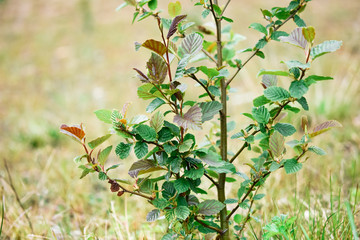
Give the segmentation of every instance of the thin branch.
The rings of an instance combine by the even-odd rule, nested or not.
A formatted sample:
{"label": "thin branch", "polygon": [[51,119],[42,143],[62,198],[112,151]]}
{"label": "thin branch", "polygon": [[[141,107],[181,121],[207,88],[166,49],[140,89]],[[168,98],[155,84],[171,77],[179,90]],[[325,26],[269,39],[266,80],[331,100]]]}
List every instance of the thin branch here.
{"label": "thin branch", "polygon": [[218,183],[210,176],[206,173],[203,174],[217,187],[218,185]]}
{"label": "thin branch", "polygon": [[[244,202],[249,195],[253,190],[258,182],[262,179],[263,179],[269,175],[270,175],[271,172],[270,171],[266,173],[261,177],[254,181],[246,193],[242,198],[241,200],[235,208],[231,211],[227,217],[227,219],[228,221],[231,217],[237,210],[240,206],[240,204]],[[304,156],[307,151],[308,150],[303,150],[301,154],[296,158],[296,159],[298,162],[300,158]],[[282,169],[283,165],[279,167],[280,169],[281,167]]]}
{"label": "thin branch", "polygon": [[[239,66],[237,70],[231,78],[227,81],[226,86],[228,86],[234,79],[241,70],[260,50],[261,49],[257,49],[241,66]],[[287,22],[291,19],[293,19],[295,15],[296,15],[303,5],[301,3],[292,14],[285,20],[279,25],[275,27],[274,26],[273,32],[277,31],[280,28]]]}
{"label": "thin branch", "polygon": [[212,230],[213,230],[222,235],[223,234],[226,232],[222,230],[215,227],[209,225],[205,223],[199,219],[198,218],[197,216],[194,216],[194,219],[201,225]]}
{"label": "thin branch", "polygon": [[215,59],[213,58],[209,52],[204,49],[202,49],[202,51],[212,62],[217,63]]}
{"label": "thin branch", "polygon": [[231,1],[232,0],[228,0],[223,9],[222,14],[221,12],[221,17],[222,17],[226,9]]}
{"label": "thin branch", "polygon": [[[238,236],[241,236],[241,234],[245,228],[245,226],[250,219],[251,215],[251,211],[254,201],[255,201],[253,197],[252,199],[247,213],[246,219],[244,221],[242,225],[242,227],[239,231]],[[256,191],[254,195],[256,195],[256,192],[257,192],[259,188]]]}
{"label": "thin branch", "polygon": [[16,200],[21,208],[24,212],[24,214],[26,218],[30,228],[33,234],[34,232],[33,227],[30,219],[24,206],[21,201],[17,191],[14,184],[13,183],[11,174],[9,168],[7,164],[7,160],[5,159],[4,158],[4,163],[6,171],[8,176],[9,182],[8,182],[15,195],[16,199]]}
{"label": "thin branch", "polygon": [[215,98],[206,86],[194,75],[196,74],[190,74],[189,77],[190,77],[203,87],[203,88],[207,93],[213,102],[214,100],[215,102]]}
{"label": "thin branch", "polygon": [[228,86],[234,79],[237,75],[250,60],[261,50],[257,49],[241,66],[239,66],[237,70],[231,78],[227,81],[226,86]]}
{"label": "thin branch", "polygon": [[[248,145],[248,144],[249,143],[245,142],[235,155],[231,158],[229,162],[232,163],[241,153]],[[255,136],[259,131],[259,130],[255,131],[251,134],[251,135]]]}

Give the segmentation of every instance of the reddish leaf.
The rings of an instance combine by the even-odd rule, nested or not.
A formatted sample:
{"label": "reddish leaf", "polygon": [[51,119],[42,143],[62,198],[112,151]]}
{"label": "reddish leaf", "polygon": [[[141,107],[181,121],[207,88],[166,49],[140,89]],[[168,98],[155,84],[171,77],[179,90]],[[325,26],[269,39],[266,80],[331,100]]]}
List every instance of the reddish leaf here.
{"label": "reddish leaf", "polygon": [[186,15],[178,15],[180,16],[176,16],[173,20],[170,26],[169,31],[167,35],[167,39],[169,39],[172,35],[176,33],[178,24],[184,19],[188,16]]}
{"label": "reddish leaf", "polygon": [[153,51],[161,56],[163,56],[166,52],[167,49],[166,48],[162,42],[151,39],[148,39],[150,40],[146,40],[142,45],[144,47]]}
{"label": "reddish leaf", "polygon": [[142,83],[143,82],[148,83],[149,81],[148,77],[141,71],[139,69],[135,68],[132,69],[134,70],[138,73],[138,77]]}
{"label": "reddish leaf", "polygon": [[147,68],[149,72],[149,76],[153,83],[154,82],[158,84],[164,83],[163,82],[167,74],[167,65],[163,58],[159,56],[156,54],[152,53],[151,57],[147,63]]}
{"label": "reddish leaf", "polygon": [[174,122],[185,129],[188,129],[199,130],[203,127],[201,127],[202,121],[202,112],[200,107],[196,104],[187,111],[183,116],[179,115],[175,115],[174,120]]}
{"label": "reddish leaf", "polygon": [[304,36],[303,33],[302,28],[296,28],[291,32],[289,36],[283,36],[279,37],[279,38],[281,42],[285,42],[299,47],[305,49],[307,45],[307,41]]}
{"label": "reddish leaf", "polygon": [[60,126],[60,132],[71,137],[77,141],[81,143],[83,143],[83,140],[85,136],[85,133],[83,129],[82,124],[78,125],[69,126],[64,124]]}
{"label": "reddish leaf", "polygon": [[342,127],[342,125],[338,122],[334,120],[330,120],[320,124],[314,127],[313,132],[310,134],[309,135],[310,137],[314,137],[331,129],[331,128],[338,127]]}

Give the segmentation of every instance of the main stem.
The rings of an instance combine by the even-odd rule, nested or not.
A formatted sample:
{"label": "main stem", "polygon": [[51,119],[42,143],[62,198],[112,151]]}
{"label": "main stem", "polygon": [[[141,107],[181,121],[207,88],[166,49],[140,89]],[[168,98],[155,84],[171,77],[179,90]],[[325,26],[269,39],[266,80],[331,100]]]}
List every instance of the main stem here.
{"label": "main stem", "polygon": [[[227,117],[226,119],[227,113],[227,102],[226,83],[225,78],[221,78],[221,99],[222,109],[220,112],[220,129],[221,133],[220,140],[220,145],[221,157],[223,161],[227,161]],[[222,66],[223,61],[222,58],[222,50],[221,27],[221,20],[216,14],[212,7],[212,11],[216,25],[217,47],[217,67],[219,70]],[[220,239],[225,240],[230,240],[229,225],[227,218],[227,210],[226,206],[221,210],[220,215],[220,224],[222,231],[223,229],[223,234],[220,235]],[[220,202],[224,202],[226,198],[225,193],[225,184],[226,174],[222,172],[219,176],[219,179],[217,187],[218,193],[218,199]],[[214,0],[214,4],[218,5],[218,1]],[[212,6],[212,1],[210,1],[210,2]]]}

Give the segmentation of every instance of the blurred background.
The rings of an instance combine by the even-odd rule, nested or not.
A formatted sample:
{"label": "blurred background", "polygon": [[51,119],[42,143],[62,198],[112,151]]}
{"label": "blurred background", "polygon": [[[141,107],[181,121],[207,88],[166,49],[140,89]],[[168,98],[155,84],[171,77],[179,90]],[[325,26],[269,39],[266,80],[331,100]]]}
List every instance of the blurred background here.
{"label": "blurred background", "polygon": [[[58,132],[62,123],[71,124],[84,123],[89,140],[106,133],[108,126],[97,120],[93,112],[98,109],[121,109],[125,102],[132,102],[129,116],[145,112],[146,102],[138,101],[136,90],[140,83],[135,77],[133,67],[144,69],[150,53],[144,49],[135,52],[134,41],[143,42],[149,38],[160,39],[153,19],[149,18],[139,23],[131,24],[133,10],[130,6],[115,12],[122,0],[76,0],[70,1],[50,0],[0,0],[0,194],[5,211],[2,235],[5,239],[77,239],[81,238],[122,239],[157,239],[166,229],[165,219],[152,223],[145,223],[145,216],[152,207],[140,198],[125,196],[118,198],[108,190],[108,184],[98,180],[96,175],[90,175],[80,181],[80,171],[72,159],[82,153],[82,147]],[[311,154],[301,173],[290,175],[278,173],[271,177],[263,191],[267,194],[256,209],[262,225],[278,214],[297,215],[307,231],[316,235],[322,228],[331,213],[338,210],[339,222],[345,215],[343,202],[350,201],[355,210],[355,223],[360,227],[359,207],[356,203],[357,187],[360,181],[360,83],[359,79],[360,55],[360,0],[313,0],[301,16],[307,24],[316,27],[316,44],[332,39],[344,41],[341,50],[318,59],[313,64],[310,74],[333,76],[334,80],[317,84],[308,94],[310,111],[294,116],[290,115],[283,121],[290,121],[298,126],[302,114],[308,115],[313,124],[330,119],[338,120],[344,127],[319,136],[314,143],[327,151],[328,155],[319,157]],[[289,45],[272,42],[265,47],[265,59],[253,59],[235,80],[233,85],[238,91],[231,96],[229,113],[238,124],[233,133],[245,126],[249,121],[239,114],[250,110],[252,98],[260,95],[262,91],[256,74],[261,69],[282,69],[281,60],[300,59],[302,51]],[[247,38],[238,44],[238,49],[252,47],[261,34],[247,27],[253,22],[264,23],[259,8],[268,9],[274,6],[287,6],[288,1],[256,0],[252,1],[232,1],[226,15],[234,19],[234,30]],[[213,20],[209,18],[202,20],[192,8],[193,2],[182,0],[183,13],[189,15],[188,20],[200,23]],[[123,166],[116,170],[119,177],[126,178],[128,168],[135,158],[122,161]],[[166,9],[169,1],[161,0],[162,16],[169,18]],[[292,21],[282,29],[289,32],[296,27]],[[235,151],[240,142],[231,142],[231,149]],[[120,138],[112,138],[113,145],[121,142]],[[229,185],[228,196],[236,194]],[[110,160],[119,162],[114,154]],[[239,58],[247,59],[245,54]],[[199,89],[191,88],[194,93]],[[192,87],[192,82],[185,80]]]}

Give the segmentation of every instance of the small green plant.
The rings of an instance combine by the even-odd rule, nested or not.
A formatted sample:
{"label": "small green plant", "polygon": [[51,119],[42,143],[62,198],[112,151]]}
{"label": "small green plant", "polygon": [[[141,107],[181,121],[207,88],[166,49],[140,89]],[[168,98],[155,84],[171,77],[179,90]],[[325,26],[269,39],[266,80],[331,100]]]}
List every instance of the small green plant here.
{"label": "small green plant", "polygon": [[[171,19],[162,17],[155,0],[126,0],[118,9],[128,6],[134,7],[133,23],[152,16],[159,31],[159,40],[149,39],[135,46],[136,50],[143,48],[150,50],[151,54],[144,71],[141,67],[134,68],[142,84],[137,90],[138,98],[151,101],[145,109],[152,116],[142,115],[131,117],[127,115],[128,103],[120,111],[103,109],[94,112],[100,120],[111,126],[109,133],[87,143],[85,131],[81,125],[68,126],[63,124],[59,130],[73,138],[83,146],[85,154],[74,159],[82,170],[81,179],[90,173],[97,173],[100,180],[108,181],[111,191],[118,195],[129,194],[144,198],[154,209],[147,214],[147,221],[155,221],[163,214],[168,222],[168,231],[162,239],[196,239],[203,234],[214,233],[221,239],[244,239],[247,224],[253,217],[253,205],[266,195],[260,192],[269,176],[283,169],[288,175],[299,171],[308,157],[308,151],[323,156],[325,151],[311,143],[313,138],[332,128],[342,126],[336,121],[326,121],[311,129],[305,116],[301,120],[302,135],[299,139],[286,142],[286,138],[293,135],[297,130],[292,124],[280,122],[286,112],[299,113],[302,107],[307,112],[309,107],[305,96],[310,87],[321,81],[333,79],[327,76],[308,75],[308,71],[319,57],[339,49],[342,43],[334,40],[315,45],[315,28],[306,25],[299,15],[311,0],[293,0],[285,7],[274,7],[268,10],[262,9],[263,24],[254,23],[249,26],[260,33],[261,37],[254,46],[240,51],[235,49],[242,36],[232,31],[233,20],[225,15],[232,2],[228,0],[222,5],[216,0],[193,1],[195,12],[199,12],[203,18],[213,18],[215,30],[187,21],[187,16],[181,13],[180,1],[168,3],[168,11]],[[249,118],[252,122],[247,126],[236,125],[226,111],[231,100],[232,84],[250,60],[256,57],[266,58],[262,49],[274,41],[283,42],[284,48],[303,50],[303,59],[284,60],[283,70],[260,70],[257,77],[262,77],[259,86],[263,88],[263,95],[253,99],[254,107],[241,114]],[[128,159],[132,148],[137,159],[127,171],[132,180],[125,180],[111,173],[119,164],[109,166],[106,162],[113,149],[120,159]],[[272,226],[282,229],[285,223],[285,234],[289,234],[289,223],[294,220],[278,217],[264,228],[271,236]],[[186,94],[188,81],[194,81],[199,90],[198,99]],[[100,150],[99,146],[114,135],[124,140],[115,147],[109,145]],[[280,30],[283,25],[292,21],[298,26],[289,34]],[[225,188],[230,184],[237,186],[237,195],[225,196]],[[196,132],[208,128],[205,141],[199,141]],[[240,156],[246,150],[257,156],[248,161]],[[229,149],[228,141],[237,141],[240,145],[239,149]],[[249,172],[240,172],[236,163],[247,164]],[[207,195],[210,191],[215,193],[215,199]],[[238,132],[230,136],[229,132],[236,128]],[[246,214],[239,213],[238,209],[244,209]],[[212,120],[213,126],[205,124]]]}
{"label": "small green plant", "polygon": [[271,222],[263,227],[263,230],[266,232],[262,235],[264,240],[273,239],[295,239],[294,229],[293,225],[296,220],[296,216],[289,218],[285,215],[279,215],[281,216],[277,216],[273,217]]}

